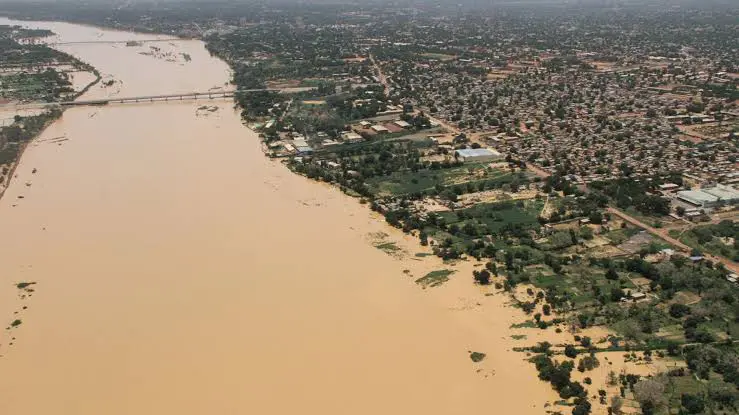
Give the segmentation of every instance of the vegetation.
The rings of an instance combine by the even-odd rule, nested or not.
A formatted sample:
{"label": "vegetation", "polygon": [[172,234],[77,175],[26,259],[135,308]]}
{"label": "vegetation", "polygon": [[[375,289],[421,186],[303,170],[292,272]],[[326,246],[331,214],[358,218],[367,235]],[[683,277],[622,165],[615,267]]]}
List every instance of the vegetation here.
{"label": "vegetation", "polygon": [[470,358],[474,363],[480,362],[485,359],[486,355],[485,353],[477,352],[471,352],[470,354]]}
{"label": "vegetation", "polygon": [[450,270],[437,270],[428,273],[425,276],[418,279],[415,282],[424,288],[435,287],[442,285],[444,282],[448,281],[450,275],[451,275],[456,271]]}
{"label": "vegetation", "polygon": [[688,245],[701,251],[723,256],[739,263],[739,223],[728,220],[725,220],[717,224],[694,227],[683,234],[680,240]]}

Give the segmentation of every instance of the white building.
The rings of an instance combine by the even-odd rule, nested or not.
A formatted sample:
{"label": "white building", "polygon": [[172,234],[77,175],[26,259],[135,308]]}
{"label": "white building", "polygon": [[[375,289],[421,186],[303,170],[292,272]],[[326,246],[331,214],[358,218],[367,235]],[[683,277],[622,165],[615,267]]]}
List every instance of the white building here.
{"label": "white building", "polygon": [[458,159],[463,162],[488,162],[500,160],[504,158],[502,154],[494,150],[485,148],[481,148],[477,149],[470,149],[456,150],[455,154]]}

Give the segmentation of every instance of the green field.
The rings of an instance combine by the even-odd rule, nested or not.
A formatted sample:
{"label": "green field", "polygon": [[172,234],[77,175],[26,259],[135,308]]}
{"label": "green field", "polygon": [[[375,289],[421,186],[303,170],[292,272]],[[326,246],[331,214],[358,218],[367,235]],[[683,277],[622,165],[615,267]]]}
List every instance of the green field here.
{"label": "green field", "polygon": [[461,227],[469,223],[476,227],[481,232],[483,227],[490,232],[497,232],[505,227],[518,225],[527,228],[537,228],[540,226],[537,219],[539,213],[543,205],[543,201],[535,200],[526,201],[489,203],[482,203],[466,209],[461,209],[454,212],[443,212],[439,214],[445,221],[449,225],[455,224]]}
{"label": "green field", "polygon": [[400,195],[434,189],[438,186],[449,186],[470,183],[478,188],[482,182],[488,187],[497,186],[511,182],[514,176],[507,172],[500,170],[491,170],[480,164],[470,164],[446,169],[426,169],[415,172],[407,171],[395,172],[391,175],[371,178],[367,182],[377,195]]}

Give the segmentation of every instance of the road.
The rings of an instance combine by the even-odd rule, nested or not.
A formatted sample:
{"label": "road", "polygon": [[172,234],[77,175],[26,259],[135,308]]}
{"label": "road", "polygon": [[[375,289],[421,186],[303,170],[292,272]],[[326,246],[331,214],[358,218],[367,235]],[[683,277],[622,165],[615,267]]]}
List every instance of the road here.
{"label": "road", "polygon": [[379,65],[372,54],[369,54],[369,58],[373,65],[377,73],[380,82],[384,88],[384,92],[385,96],[389,96],[390,88],[389,84],[386,77],[382,71]]}
{"label": "road", "polygon": [[[651,234],[661,238],[675,247],[680,249],[684,254],[689,255],[692,248],[669,235],[668,230],[662,229],[658,229],[646,224],[618,209],[610,207],[606,209],[610,213],[615,215],[632,224],[645,230]],[[739,264],[736,263],[726,258],[710,254],[704,253],[705,258],[715,263],[721,263],[729,270],[735,273],[739,273]]]}

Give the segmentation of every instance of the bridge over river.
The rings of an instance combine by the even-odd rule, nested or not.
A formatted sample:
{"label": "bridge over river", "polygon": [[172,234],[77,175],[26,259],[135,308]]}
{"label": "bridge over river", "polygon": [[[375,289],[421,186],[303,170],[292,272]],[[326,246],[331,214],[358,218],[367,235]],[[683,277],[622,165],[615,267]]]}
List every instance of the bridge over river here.
{"label": "bridge over river", "polygon": [[43,108],[49,106],[57,105],[65,107],[78,106],[90,106],[116,104],[161,102],[210,99],[231,98],[240,93],[273,92],[283,94],[295,93],[315,89],[314,87],[300,88],[276,89],[271,88],[235,90],[225,91],[220,90],[202,91],[156,95],[128,96],[116,96],[94,99],[81,99],[69,101],[21,103],[0,105],[0,109],[4,108],[13,109],[26,109]]}
{"label": "bridge over river", "polygon": [[154,38],[150,39],[128,40],[103,40],[81,41],[52,42],[39,42],[48,46],[71,45],[103,44],[125,44],[133,46],[141,45],[146,43],[187,41],[191,39],[181,38]]}

